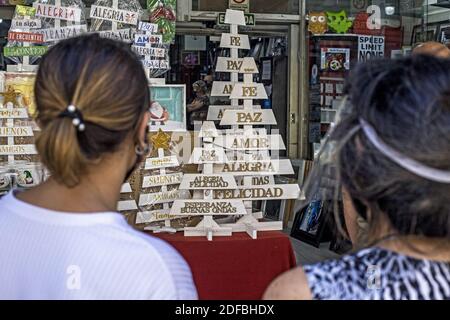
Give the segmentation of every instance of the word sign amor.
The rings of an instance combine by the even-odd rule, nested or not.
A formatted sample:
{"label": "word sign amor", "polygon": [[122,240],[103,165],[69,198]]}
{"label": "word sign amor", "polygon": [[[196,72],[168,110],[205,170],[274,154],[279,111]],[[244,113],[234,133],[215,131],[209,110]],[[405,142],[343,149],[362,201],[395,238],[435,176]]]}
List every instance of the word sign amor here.
{"label": "word sign amor", "polygon": [[214,81],[213,84],[211,92],[211,96],[215,96],[218,97],[222,96],[226,97],[230,96],[233,90],[235,84],[234,82],[224,81]]}
{"label": "word sign amor", "polygon": [[162,42],[162,35],[148,35],[136,34],[134,39],[134,43],[137,45],[148,45],[146,44],[154,45],[161,44]]}

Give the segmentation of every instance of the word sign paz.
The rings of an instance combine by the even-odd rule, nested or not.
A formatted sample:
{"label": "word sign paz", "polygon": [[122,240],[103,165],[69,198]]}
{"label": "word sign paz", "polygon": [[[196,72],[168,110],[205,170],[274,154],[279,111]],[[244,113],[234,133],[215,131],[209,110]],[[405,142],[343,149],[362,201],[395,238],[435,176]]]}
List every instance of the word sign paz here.
{"label": "word sign paz", "polygon": [[242,201],[238,200],[219,201],[215,200],[176,200],[173,204],[171,210],[171,214],[176,215],[202,216],[205,215],[244,215],[247,213],[244,205]]}
{"label": "word sign paz", "polygon": [[258,110],[247,111],[243,110],[225,110],[222,119],[220,123],[221,126],[230,125],[276,125],[277,123],[273,111],[270,109],[262,109]]}
{"label": "word sign paz", "polygon": [[26,108],[22,108],[10,109],[0,108],[0,119],[23,119],[28,118],[28,113]]}
{"label": "word sign paz", "polygon": [[231,94],[230,99],[268,99],[267,93],[265,89],[263,84],[259,83],[236,83]]}
{"label": "word sign paz", "polygon": [[31,127],[0,127],[0,137],[30,137],[34,136],[33,131]]}
{"label": "word sign paz", "polygon": [[250,48],[250,44],[248,35],[236,34],[223,33],[221,37],[221,40],[220,47],[225,48],[229,48],[244,49],[249,50]]}
{"label": "word sign paz", "polygon": [[40,19],[13,19],[11,23],[11,29],[40,29],[42,24]]}
{"label": "word sign paz", "polygon": [[213,190],[213,198],[219,200],[231,199],[252,200],[266,200],[275,199],[280,200],[293,199],[297,199],[300,194],[300,187],[296,184],[281,184],[279,185],[271,185],[256,187],[258,186],[246,187],[238,187],[237,189],[229,190]]}
{"label": "word sign paz", "polygon": [[214,165],[214,173],[229,173],[235,176],[244,176],[267,175],[290,175],[295,174],[291,163],[289,159],[281,159],[279,160],[255,161],[241,161],[229,162],[223,165]]}
{"label": "word sign paz", "polygon": [[276,135],[257,136],[251,135],[252,136],[244,135],[229,135],[221,136],[214,140],[214,144],[223,147],[227,149],[236,150],[285,150],[286,148],[281,135]]}
{"label": "word sign paz", "polygon": [[234,82],[224,81],[214,81],[213,84],[211,92],[211,96],[219,97],[221,96],[226,97],[230,96],[233,90],[235,84]]}
{"label": "word sign paz", "polygon": [[90,12],[90,18],[97,19],[105,20],[115,22],[127,24],[136,26],[138,23],[139,14],[138,12],[115,9],[107,7],[92,5]]}
{"label": "word sign paz", "polygon": [[237,188],[236,182],[233,175],[221,175],[189,174],[185,174],[181,183],[179,189],[186,190],[197,190],[220,189],[230,189]]}
{"label": "word sign paz", "polygon": [[137,45],[148,45],[146,44],[154,45],[161,44],[162,42],[162,35],[150,35],[136,34],[135,36],[134,43]]}
{"label": "word sign paz", "polygon": [[147,32],[152,33],[157,33],[158,31],[158,25],[153,23],[144,22],[140,21],[138,25],[138,30]]}
{"label": "word sign paz", "polygon": [[163,209],[159,210],[147,211],[142,212],[138,212],[136,218],[136,224],[140,224],[149,223],[180,218],[180,216],[170,214],[170,209]]}
{"label": "word sign paz", "polygon": [[210,105],[208,111],[207,120],[210,121],[219,121],[223,118],[224,112],[228,109],[243,109],[243,106],[239,106],[221,105]]}
{"label": "word sign paz", "polygon": [[36,16],[45,18],[49,18],[69,21],[76,22],[81,22],[81,9],[77,8],[69,7],[65,7],[46,4],[39,3],[34,1],[33,6],[36,10]]}
{"label": "word sign paz", "polygon": [[37,154],[37,151],[34,145],[0,145],[0,156],[13,155],[33,155]]}
{"label": "word sign paz", "polygon": [[226,155],[223,149],[219,148],[210,149],[200,148],[194,148],[191,158],[189,163],[196,164],[219,164],[224,163],[228,160],[227,159]]}
{"label": "word sign paz", "polygon": [[87,32],[87,25],[77,25],[73,26],[69,26],[58,28],[53,28],[36,30],[36,33],[38,33],[42,35],[44,39],[45,42],[52,42],[66,39],[78,36],[82,34]]}
{"label": "word sign paz", "polygon": [[179,162],[177,157],[175,156],[167,156],[169,157],[155,158],[147,158],[146,161],[144,169],[147,170],[152,170],[164,168],[175,167],[179,166]]}
{"label": "word sign paz", "polygon": [[243,58],[236,58],[236,59],[225,57],[218,57],[216,68],[216,72],[238,72],[240,71],[243,64]]}
{"label": "word sign paz", "polygon": [[141,56],[145,56],[156,57],[162,58],[165,57],[165,49],[161,48],[155,48],[139,46],[133,45],[132,48],[133,51],[137,54]]}
{"label": "word sign paz", "polygon": [[142,186],[143,188],[147,188],[157,186],[164,186],[176,184],[180,184],[182,182],[183,174],[181,173],[173,173],[175,174],[170,174],[154,176],[145,176],[143,180],[143,184]]}

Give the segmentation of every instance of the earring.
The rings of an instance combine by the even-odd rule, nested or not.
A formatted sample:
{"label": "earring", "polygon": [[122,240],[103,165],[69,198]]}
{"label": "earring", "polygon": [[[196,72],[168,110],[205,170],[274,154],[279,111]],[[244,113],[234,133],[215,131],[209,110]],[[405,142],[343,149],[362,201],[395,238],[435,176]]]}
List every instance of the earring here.
{"label": "earring", "polygon": [[150,150],[150,148],[148,144],[144,144],[146,145],[143,147],[139,146],[141,145],[136,145],[135,148],[135,152],[138,156],[142,156],[147,155]]}

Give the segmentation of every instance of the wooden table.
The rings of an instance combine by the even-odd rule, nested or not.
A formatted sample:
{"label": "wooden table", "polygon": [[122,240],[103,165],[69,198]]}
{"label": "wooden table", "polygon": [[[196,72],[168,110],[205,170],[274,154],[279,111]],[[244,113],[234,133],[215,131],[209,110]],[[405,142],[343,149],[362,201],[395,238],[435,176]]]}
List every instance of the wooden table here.
{"label": "wooden table", "polygon": [[205,237],[184,237],[182,233],[172,234],[151,234],[166,241],[176,248],[189,264],[191,268],[200,299],[207,300],[256,300],[261,298],[268,285],[280,274],[296,266],[296,261],[289,237],[279,231],[271,231],[267,232],[258,232],[258,240],[253,240],[245,233],[236,233],[229,237],[214,237],[214,241],[207,241]]}

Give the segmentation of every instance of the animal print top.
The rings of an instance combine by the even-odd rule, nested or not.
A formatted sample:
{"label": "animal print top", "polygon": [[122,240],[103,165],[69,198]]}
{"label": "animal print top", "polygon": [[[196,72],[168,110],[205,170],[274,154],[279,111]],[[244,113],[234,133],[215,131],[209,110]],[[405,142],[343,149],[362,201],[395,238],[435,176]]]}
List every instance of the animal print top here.
{"label": "animal print top", "polygon": [[450,300],[450,263],[430,261],[417,259],[398,254],[394,252],[379,248],[369,248],[350,255],[345,256],[341,259],[322,262],[314,265],[305,266],[304,270],[314,299],[351,300],[400,300],[404,299],[411,300]]}

